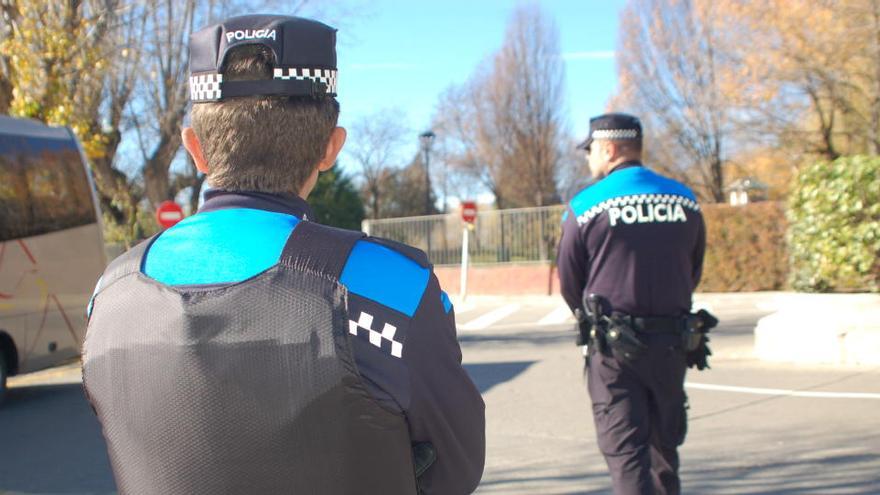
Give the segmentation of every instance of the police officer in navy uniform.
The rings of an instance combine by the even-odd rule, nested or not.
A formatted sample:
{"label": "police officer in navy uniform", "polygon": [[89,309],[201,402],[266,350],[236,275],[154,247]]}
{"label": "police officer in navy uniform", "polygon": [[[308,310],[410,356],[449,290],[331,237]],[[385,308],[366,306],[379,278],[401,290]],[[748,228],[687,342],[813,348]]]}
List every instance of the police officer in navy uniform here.
{"label": "police officer in navy uniform", "polygon": [[92,298],[83,362],[84,386],[101,423],[120,493],[203,494],[313,493],[318,494],[465,494],[475,490],[484,466],[484,404],[478,391],[462,367],[453,308],[423,252],[402,244],[315,224],[306,199],[320,172],[331,168],[346,138],[345,130],[337,126],[335,29],[313,20],[281,16],[235,17],[191,35],[192,128],[183,129],[183,142],[198,168],[207,174],[212,185],[199,212],[132,249],[109,265]]}
{"label": "police officer in navy uniform", "polygon": [[684,441],[686,429],[686,399],[683,382],[688,364],[704,365],[707,349],[702,341],[702,362],[684,342],[693,325],[688,325],[693,293],[700,279],[705,245],[705,227],[695,196],[688,188],[647,168],[641,163],[642,129],[637,117],[612,112],[590,120],[590,135],[579,147],[586,150],[594,182],[571,199],[564,214],[563,232],[558,251],[558,270],[564,299],[579,318],[588,350],[586,371],[599,447],[607,462],[616,494],[676,494],[680,492],[678,446]]}

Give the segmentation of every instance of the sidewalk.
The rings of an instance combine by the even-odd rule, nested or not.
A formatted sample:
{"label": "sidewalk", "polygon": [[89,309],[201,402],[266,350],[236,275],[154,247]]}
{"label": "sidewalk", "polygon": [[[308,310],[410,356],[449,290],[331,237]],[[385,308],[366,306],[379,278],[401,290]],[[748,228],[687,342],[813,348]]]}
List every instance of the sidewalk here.
{"label": "sidewalk", "polygon": [[[715,314],[756,311],[761,313],[760,318],[750,324],[747,331],[754,334],[754,341],[748,341],[749,356],[772,362],[843,366],[843,367],[880,365],[880,294],[810,294],[787,292],[752,292],[748,293],[697,293],[694,297],[694,309],[704,308]],[[499,306],[502,312],[488,316],[492,322],[505,318],[510,313],[539,305],[555,308],[553,312],[536,319],[534,323],[539,326],[562,323],[573,325],[574,321],[560,296],[524,295],[469,295],[464,302],[453,294],[452,299],[455,307],[459,326],[468,329],[480,329],[482,321],[471,326],[472,309],[479,306]],[[738,331],[746,330],[739,321],[722,322],[737,325]]]}

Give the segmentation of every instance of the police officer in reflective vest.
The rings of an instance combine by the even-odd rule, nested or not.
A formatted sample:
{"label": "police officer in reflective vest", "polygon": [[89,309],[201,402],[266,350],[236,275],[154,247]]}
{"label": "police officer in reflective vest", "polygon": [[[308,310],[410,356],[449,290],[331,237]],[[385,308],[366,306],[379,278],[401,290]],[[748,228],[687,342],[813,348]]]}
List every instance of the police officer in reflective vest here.
{"label": "police officer in reflective vest", "polygon": [[83,361],[84,387],[99,417],[120,494],[463,494],[473,492],[481,477],[484,461],[484,404],[478,391],[462,367],[452,305],[441,289],[424,253],[404,245],[314,223],[306,199],[320,172],[331,168],[345,140],[345,130],[337,126],[335,28],[297,17],[243,16],[201,29],[191,37],[192,128],[183,129],[183,142],[198,168],[208,175],[213,187],[199,212],[129,251],[108,266],[92,300]]}
{"label": "police officer in reflective vest", "polygon": [[713,323],[708,314],[690,315],[693,292],[700,279],[705,245],[705,227],[695,196],[688,188],[647,168],[641,163],[642,129],[638,118],[623,114],[606,114],[591,119],[589,137],[578,147],[587,150],[594,183],[574,196],[564,213],[563,232],[558,251],[558,270],[564,299],[579,319],[580,344],[588,344],[586,371],[599,447],[607,462],[616,494],[679,494],[677,447],[684,441],[686,429],[686,398],[683,387],[687,365],[705,367],[707,352],[705,333]]}

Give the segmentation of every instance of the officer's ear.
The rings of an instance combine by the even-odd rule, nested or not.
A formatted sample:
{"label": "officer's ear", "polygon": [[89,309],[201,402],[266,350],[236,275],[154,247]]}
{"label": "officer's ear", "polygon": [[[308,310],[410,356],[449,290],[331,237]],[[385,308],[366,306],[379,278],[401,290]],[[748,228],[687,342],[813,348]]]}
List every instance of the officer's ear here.
{"label": "officer's ear", "polygon": [[618,144],[612,141],[608,140],[604,140],[601,144],[600,152],[604,162],[610,162],[617,158],[619,154],[620,150]]}
{"label": "officer's ear", "polygon": [[334,165],[335,161],[345,142],[347,135],[347,133],[345,129],[341,127],[335,127],[331,133],[323,159],[319,163],[318,170],[322,172],[330,169]]}
{"label": "officer's ear", "polygon": [[208,165],[203,153],[200,142],[194,131],[191,127],[184,127],[181,132],[182,142],[186,150],[190,154],[197,169],[204,174],[209,174]]}

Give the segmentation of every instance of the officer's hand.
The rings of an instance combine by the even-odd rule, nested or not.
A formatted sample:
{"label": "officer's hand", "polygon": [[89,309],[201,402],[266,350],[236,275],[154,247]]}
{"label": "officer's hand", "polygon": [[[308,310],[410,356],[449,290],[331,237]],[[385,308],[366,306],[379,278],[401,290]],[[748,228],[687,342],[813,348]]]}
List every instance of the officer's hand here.
{"label": "officer's hand", "polygon": [[707,344],[709,340],[708,336],[704,335],[701,345],[696,350],[686,353],[686,362],[689,369],[695,367],[700,371],[710,367],[708,364],[708,357],[712,354],[710,349]]}

